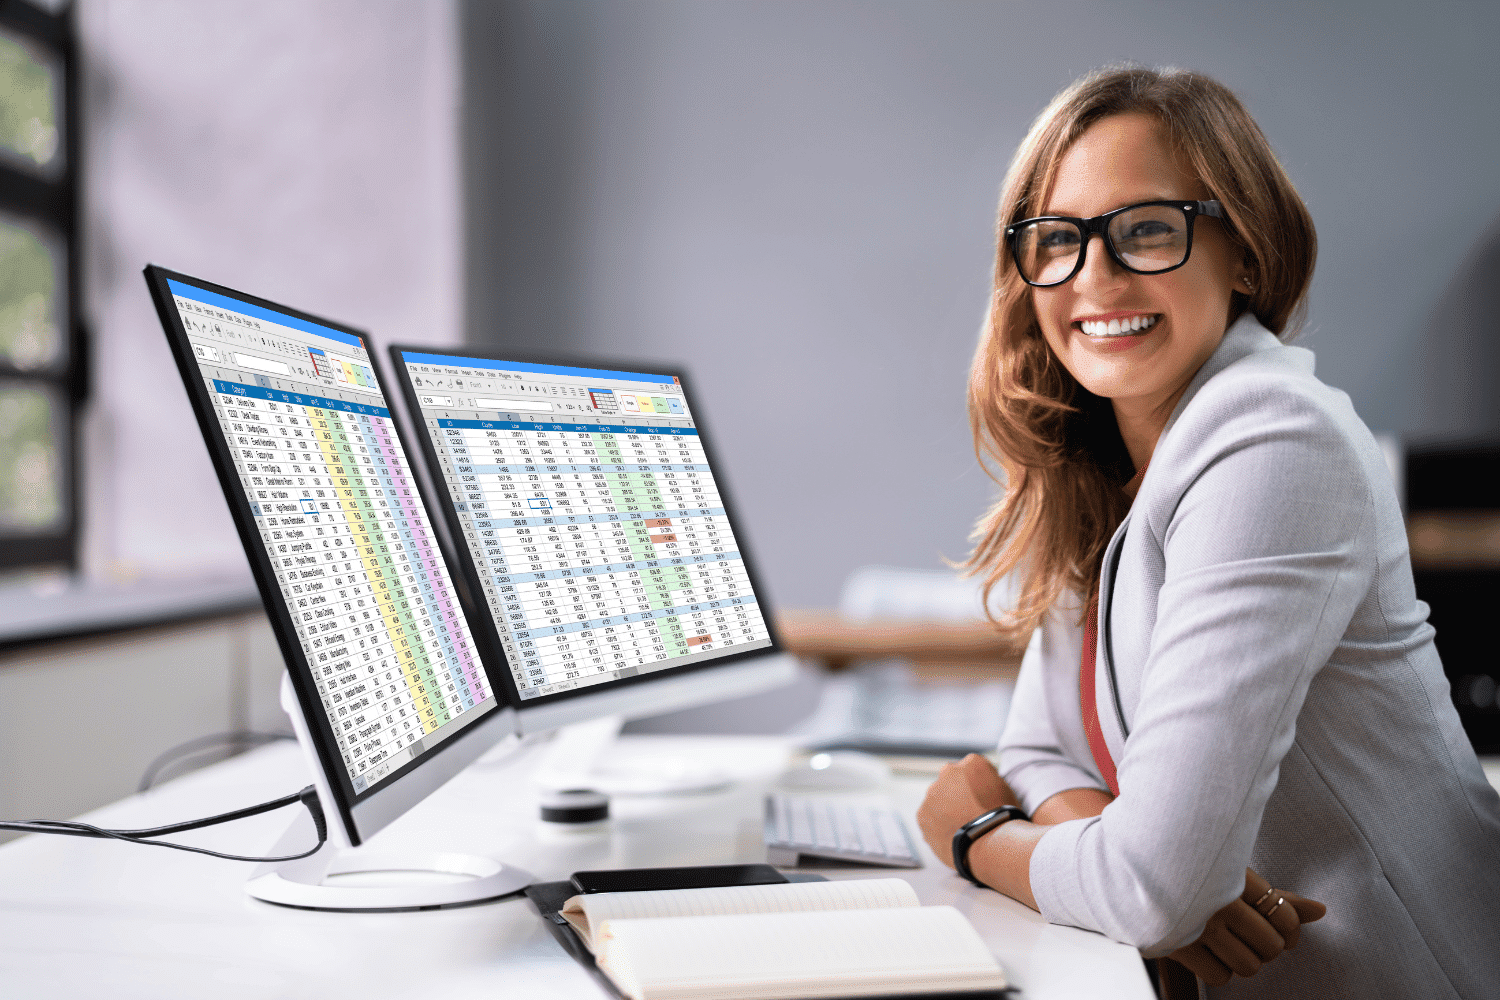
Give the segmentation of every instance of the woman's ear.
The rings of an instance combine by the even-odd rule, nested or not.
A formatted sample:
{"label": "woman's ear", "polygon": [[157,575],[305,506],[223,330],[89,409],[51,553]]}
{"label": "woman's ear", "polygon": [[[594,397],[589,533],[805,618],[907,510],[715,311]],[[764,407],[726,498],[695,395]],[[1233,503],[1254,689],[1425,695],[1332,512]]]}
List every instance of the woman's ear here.
{"label": "woman's ear", "polygon": [[1256,290],[1256,270],[1251,262],[1247,261],[1240,269],[1233,283],[1233,290],[1252,297]]}

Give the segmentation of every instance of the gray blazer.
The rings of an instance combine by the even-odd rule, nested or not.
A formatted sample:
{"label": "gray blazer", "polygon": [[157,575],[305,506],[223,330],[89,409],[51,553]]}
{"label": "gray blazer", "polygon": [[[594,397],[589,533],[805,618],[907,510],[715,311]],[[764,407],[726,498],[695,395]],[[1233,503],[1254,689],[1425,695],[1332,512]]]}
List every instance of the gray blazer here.
{"label": "gray blazer", "polygon": [[[1213,997],[1500,997],[1500,796],[1489,786],[1457,718],[1423,605],[1415,596],[1402,516],[1379,448],[1345,396],[1314,378],[1312,353],[1282,344],[1251,317],[1236,323],[1189,387],[1165,429],[1130,512],[1107,547],[1100,587],[1102,633],[1095,669],[1101,727],[1118,769],[1121,794],[1099,817],[1057,825],[1041,839],[1030,864],[1031,884],[1043,915],[1053,922],[1094,929],[1154,957],[1197,939],[1208,917],[1241,893],[1247,864],[1276,884],[1327,903],[1328,916],[1303,930],[1302,943],[1248,980],[1235,977]],[[1081,634],[1077,604],[1054,609],[1034,636],[1023,665],[1000,753],[1001,771],[1029,811],[1066,787],[1102,787],[1081,727],[1078,680]]]}

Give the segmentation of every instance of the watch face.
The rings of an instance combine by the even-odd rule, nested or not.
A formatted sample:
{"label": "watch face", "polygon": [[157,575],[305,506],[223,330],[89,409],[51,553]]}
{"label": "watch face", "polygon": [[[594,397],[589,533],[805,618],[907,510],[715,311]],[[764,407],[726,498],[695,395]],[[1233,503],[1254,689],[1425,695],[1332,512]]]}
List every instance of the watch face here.
{"label": "watch face", "polygon": [[989,832],[998,826],[1013,819],[1026,819],[1025,814],[1019,807],[1007,805],[1000,807],[973,820],[963,828],[971,841]]}

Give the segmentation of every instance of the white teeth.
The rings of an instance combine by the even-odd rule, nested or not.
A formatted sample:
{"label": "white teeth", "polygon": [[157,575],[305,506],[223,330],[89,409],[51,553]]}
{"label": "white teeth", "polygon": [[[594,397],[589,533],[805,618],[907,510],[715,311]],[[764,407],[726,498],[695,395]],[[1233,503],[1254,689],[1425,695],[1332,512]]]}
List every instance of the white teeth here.
{"label": "white teeth", "polygon": [[1122,319],[1112,319],[1108,321],[1084,321],[1079,324],[1083,333],[1090,336],[1109,337],[1128,335],[1140,330],[1150,329],[1156,322],[1158,317],[1154,315],[1138,315]]}

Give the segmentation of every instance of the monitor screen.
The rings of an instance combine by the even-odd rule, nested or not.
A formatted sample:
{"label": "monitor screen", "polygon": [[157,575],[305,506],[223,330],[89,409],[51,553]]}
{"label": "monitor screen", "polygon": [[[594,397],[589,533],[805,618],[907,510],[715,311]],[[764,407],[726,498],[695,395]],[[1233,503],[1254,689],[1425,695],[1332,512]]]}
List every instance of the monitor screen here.
{"label": "monitor screen", "polygon": [[616,370],[392,348],[430,467],[450,500],[445,511],[463,550],[460,559],[487,605],[509,664],[517,708],[756,651],[775,647],[681,374]]}
{"label": "monitor screen", "polygon": [[[278,307],[167,277],[165,284],[186,344],[176,343],[185,377],[192,373],[203,393],[194,398],[248,549],[263,547],[265,562],[250,553],[269,603],[278,590],[308,672],[300,678],[289,654],[295,680],[312,685],[322,718],[308,709],[304,687],[304,713],[325,744],[325,769],[338,773],[329,751],[342,757],[343,791],[357,800],[398,777],[498,705],[475,646],[362,336]],[[274,575],[275,587],[268,591],[267,572]],[[249,508],[236,504],[236,490]]]}

